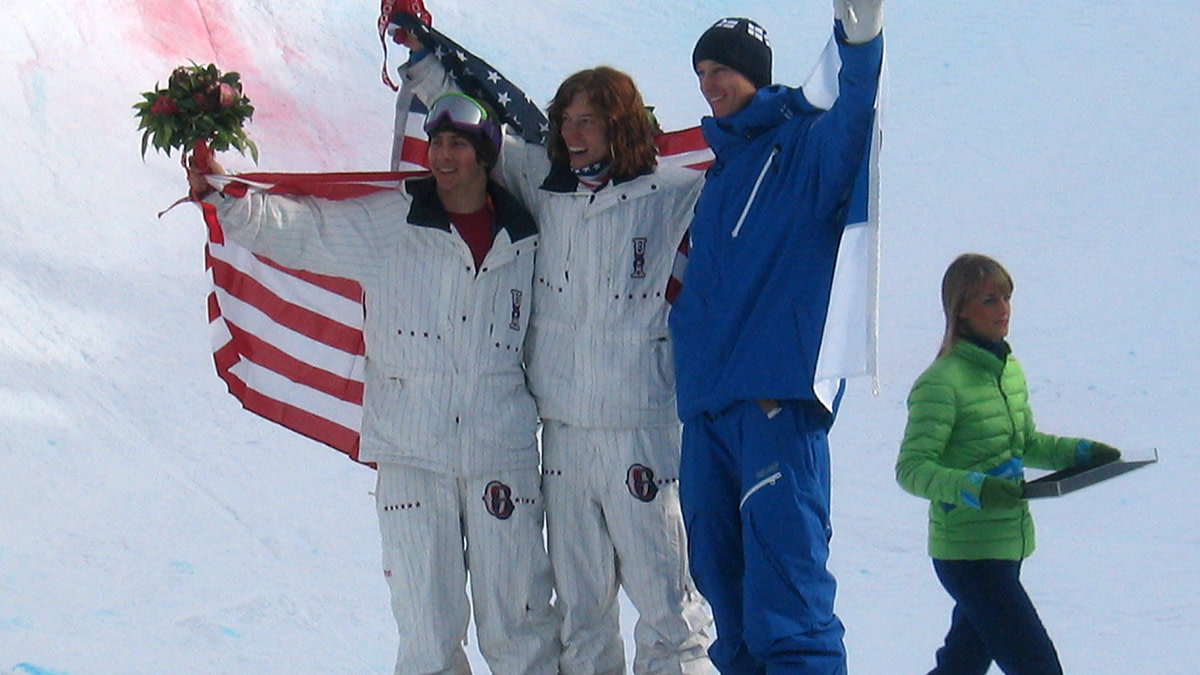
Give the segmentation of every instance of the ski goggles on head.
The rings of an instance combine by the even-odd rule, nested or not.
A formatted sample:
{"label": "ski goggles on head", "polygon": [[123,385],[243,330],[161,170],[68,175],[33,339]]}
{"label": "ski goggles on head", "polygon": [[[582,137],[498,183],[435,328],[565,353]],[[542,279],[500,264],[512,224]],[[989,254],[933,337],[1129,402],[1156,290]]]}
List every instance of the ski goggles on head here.
{"label": "ski goggles on head", "polygon": [[454,128],[467,133],[479,134],[490,140],[499,150],[501,140],[499,124],[479,102],[472,98],[460,93],[447,93],[437,98],[431,105],[423,126],[425,133],[430,136],[438,128],[448,124]]}

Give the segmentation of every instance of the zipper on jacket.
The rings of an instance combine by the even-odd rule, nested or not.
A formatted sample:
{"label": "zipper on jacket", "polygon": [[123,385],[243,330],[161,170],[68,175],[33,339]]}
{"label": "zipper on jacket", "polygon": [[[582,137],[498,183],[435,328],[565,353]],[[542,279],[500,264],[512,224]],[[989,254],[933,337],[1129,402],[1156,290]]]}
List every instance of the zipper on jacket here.
{"label": "zipper on jacket", "polygon": [[1004,388],[1003,384],[1004,368],[1007,364],[1007,360],[1002,367],[1001,372],[996,378],[997,388],[1005,407],[1005,414],[1008,419],[1010,427],[1010,437],[1009,444],[1010,448],[1015,447],[1018,430],[1012,414],[1012,410],[1009,404],[1009,398]]}
{"label": "zipper on jacket", "polygon": [[773,165],[774,160],[780,151],[780,146],[774,146],[754,184],[746,204],[734,228],[731,233],[732,238],[737,238],[748,214],[755,200],[758,191],[767,173]]}
{"label": "zipper on jacket", "polygon": [[778,480],[782,478],[782,473],[778,471],[755,484],[743,497],[739,505],[739,510],[743,507],[747,500],[756,492],[769,485],[774,485]]}

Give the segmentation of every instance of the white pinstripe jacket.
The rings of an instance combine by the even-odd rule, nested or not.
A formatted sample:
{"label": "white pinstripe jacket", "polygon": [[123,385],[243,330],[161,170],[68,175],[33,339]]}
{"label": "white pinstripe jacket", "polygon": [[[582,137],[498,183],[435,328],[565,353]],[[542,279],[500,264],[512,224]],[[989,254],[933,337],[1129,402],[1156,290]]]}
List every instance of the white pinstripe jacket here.
{"label": "white pinstripe jacket", "polygon": [[551,170],[544,148],[508,136],[501,162],[504,179],[536,216],[542,231],[536,266],[533,315],[526,356],[530,384],[542,417],[584,427],[639,427],[677,424],[673,350],[666,319],[670,307],[665,295],[678,247],[688,228],[703,181],[702,172],[666,166],[624,182],[607,185],[597,192],[577,189],[577,181],[564,166]]}
{"label": "white pinstripe jacket", "polygon": [[366,299],[366,352],[364,412],[360,459],[366,462],[389,461],[456,475],[478,475],[504,469],[537,468],[536,407],[525,383],[522,353],[531,306],[531,282],[538,235],[532,218],[502,187],[488,184],[501,228],[477,275],[468,244],[453,230],[436,194],[432,178],[407,180],[403,188],[340,201],[278,196],[253,191],[244,198],[212,197],[229,238],[286,266],[355,279],[364,286]]}
{"label": "white pinstripe jacket", "polygon": [[[532,211],[541,231],[534,288],[534,309],[526,356],[529,382],[542,417],[581,427],[622,428],[678,424],[672,344],[666,321],[669,305],[664,296],[678,247],[689,227],[705,174],[668,165],[620,184],[610,184],[595,193],[577,190],[574,177],[562,167],[552,173],[545,148],[508,133],[497,172],[504,183]],[[457,86],[436,58],[425,58],[400,70],[407,88],[426,103]]]}

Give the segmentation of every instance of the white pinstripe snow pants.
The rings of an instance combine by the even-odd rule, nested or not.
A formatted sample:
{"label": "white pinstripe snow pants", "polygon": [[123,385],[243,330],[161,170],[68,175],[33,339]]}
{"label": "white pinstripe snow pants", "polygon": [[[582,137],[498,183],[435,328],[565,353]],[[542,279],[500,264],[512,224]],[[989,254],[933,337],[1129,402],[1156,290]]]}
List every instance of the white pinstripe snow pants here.
{"label": "white pinstripe snow pants", "polygon": [[584,429],[546,420],[543,430],[543,487],[547,501],[548,536],[558,598],[564,616],[562,674],[625,673],[624,648],[619,624],[618,589],[622,587],[640,614],[634,630],[636,649],[632,672],[640,675],[654,673],[712,673],[705,651],[711,641],[709,614],[687,571],[686,538],[678,494],[679,428],[674,426],[633,429]]}
{"label": "white pinstripe snow pants", "polygon": [[[492,672],[501,675],[557,674],[560,618],[551,606],[552,578],[543,539],[543,506],[537,469],[502,472],[469,480],[385,462],[379,466],[376,497],[382,540],[383,567],[399,632],[396,674],[432,673],[463,674],[470,672],[463,648],[472,606],[479,640],[479,647]],[[470,601],[465,590],[470,579]]]}

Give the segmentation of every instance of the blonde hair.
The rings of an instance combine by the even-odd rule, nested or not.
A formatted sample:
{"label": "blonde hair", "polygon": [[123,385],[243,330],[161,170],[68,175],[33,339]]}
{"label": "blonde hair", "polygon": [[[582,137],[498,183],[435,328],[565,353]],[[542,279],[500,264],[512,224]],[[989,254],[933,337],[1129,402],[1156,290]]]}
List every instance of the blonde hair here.
{"label": "blonde hair", "polygon": [[956,339],[966,336],[959,316],[967,302],[977,296],[986,280],[993,280],[1004,292],[1012,294],[1014,284],[1011,276],[1001,263],[983,254],[966,253],[961,255],[952,262],[943,276],[941,290],[942,305],[946,323],[943,338],[938,354],[939,358],[950,352]]}

